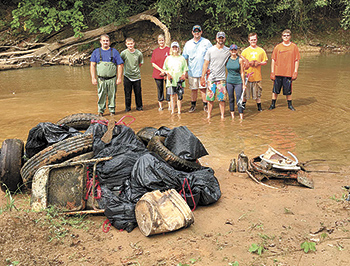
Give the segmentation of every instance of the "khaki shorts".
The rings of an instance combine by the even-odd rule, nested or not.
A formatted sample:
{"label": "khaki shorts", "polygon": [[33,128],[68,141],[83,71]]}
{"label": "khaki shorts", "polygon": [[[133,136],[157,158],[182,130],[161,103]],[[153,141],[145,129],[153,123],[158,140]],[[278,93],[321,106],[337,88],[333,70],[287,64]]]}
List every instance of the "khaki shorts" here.
{"label": "khaki shorts", "polygon": [[200,78],[192,77],[188,77],[189,87],[191,90],[204,89],[207,87],[202,87],[200,83]]}
{"label": "khaki shorts", "polygon": [[262,90],[261,81],[253,82],[249,82],[248,80],[247,84],[246,89],[244,93],[244,97],[245,99],[249,99],[251,97],[255,100],[259,98],[261,98],[262,92]]}

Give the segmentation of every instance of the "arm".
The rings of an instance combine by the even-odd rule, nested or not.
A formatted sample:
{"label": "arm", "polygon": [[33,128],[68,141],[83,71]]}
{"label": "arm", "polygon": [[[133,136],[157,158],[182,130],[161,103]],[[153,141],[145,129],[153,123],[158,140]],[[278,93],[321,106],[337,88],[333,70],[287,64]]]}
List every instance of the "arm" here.
{"label": "arm", "polygon": [[201,86],[203,86],[204,88],[205,84],[205,76],[207,72],[209,64],[209,61],[207,60],[205,60],[203,65],[202,74],[201,78],[200,79]]}
{"label": "arm", "polygon": [[298,75],[299,61],[298,59],[296,62],[295,60],[295,64],[294,71],[292,76],[292,80],[296,80]]}
{"label": "arm", "polygon": [[117,66],[117,77],[116,84],[119,85],[122,83],[123,69],[124,64],[121,64]]}
{"label": "arm", "polygon": [[156,64],[154,63],[152,63],[152,67],[153,67],[160,71],[161,73],[165,73],[165,70],[164,70]]}
{"label": "arm", "polygon": [[245,77],[244,64],[243,59],[240,58],[239,60],[240,66],[240,71],[243,87],[244,89],[246,86],[245,81]]}
{"label": "arm", "polygon": [[270,79],[274,81],[275,79],[275,72],[274,74],[275,66],[275,61],[273,58],[271,61],[271,70]]}
{"label": "arm", "polygon": [[90,62],[90,68],[91,80],[93,85],[97,85],[96,70],[96,62]]}

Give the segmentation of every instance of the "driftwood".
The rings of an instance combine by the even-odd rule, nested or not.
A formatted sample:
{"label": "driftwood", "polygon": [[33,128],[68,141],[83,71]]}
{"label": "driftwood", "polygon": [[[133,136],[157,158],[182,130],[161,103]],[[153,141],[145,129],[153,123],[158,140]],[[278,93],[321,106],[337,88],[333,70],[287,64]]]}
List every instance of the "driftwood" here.
{"label": "driftwood", "polygon": [[72,55],[62,56],[62,53],[66,52],[73,47],[95,41],[99,39],[100,35],[114,32],[137,22],[147,20],[151,21],[163,30],[165,37],[165,41],[167,45],[170,45],[170,34],[168,28],[153,15],[157,14],[156,10],[146,10],[148,11],[129,17],[126,23],[120,25],[116,25],[114,23],[92,30],[83,33],[82,37],[71,37],[51,43],[26,43],[27,50],[15,46],[11,47],[17,51],[5,52],[0,53],[0,70],[14,69],[26,67],[30,66],[34,62],[40,62],[44,65],[56,64],[79,65],[83,64],[84,59],[85,61],[90,56],[85,53],[76,53]]}

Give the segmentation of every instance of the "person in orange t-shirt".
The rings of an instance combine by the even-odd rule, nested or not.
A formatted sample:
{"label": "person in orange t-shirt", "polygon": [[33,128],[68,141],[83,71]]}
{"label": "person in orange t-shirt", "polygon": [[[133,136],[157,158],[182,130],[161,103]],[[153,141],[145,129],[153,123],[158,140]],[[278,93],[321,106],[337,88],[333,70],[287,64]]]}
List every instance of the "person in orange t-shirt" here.
{"label": "person in orange t-shirt", "polygon": [[296,111],[292,104],[292,81],[297,79],[298,73],[299,64],[300,56],[298,48],[296,44],[290,41],[291,37],[291,32],[288,28],[282,32],[282,36],[283,42],[275,46],[272,54],[271,71],[270,78],[274,81],[272,93],[272,102],[270,106],[269,110],[275,109],[275,106],[278,94],[280,94],[282,86],[283,88],[283,95],[285,95],[288,103],[288,108],[293,111]]}

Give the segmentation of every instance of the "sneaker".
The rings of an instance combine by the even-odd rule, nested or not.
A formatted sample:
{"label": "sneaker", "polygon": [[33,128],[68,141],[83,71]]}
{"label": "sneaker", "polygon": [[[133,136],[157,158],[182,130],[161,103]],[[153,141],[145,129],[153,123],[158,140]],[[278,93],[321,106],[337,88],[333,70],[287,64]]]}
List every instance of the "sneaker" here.
{"label": "sneaker", "polygon": [[129,108],[125,109],[125,112],[130,112],[131,110],[132,109],[127,109]]}
{"label": "sneaker", "polygon": [[276,108],[274,104],[273,106],[272,103],[269,108],[269,110],[272,110]]}
{"label": "sneaker", "polygon": [[288,108],[293,111],[297,111],[296,110],[292,105],[289,105]]}
{"label": "sneaker", "polygon": [[111,112],[110,115],[110,116],[114,116],[115,114],[115,112]]}
{"label": "sneaker", "polygon": [[143,111],[143,107],[138,107],[140,108],[136,108],[137,111]]}
{"label": "sneaker", "polygon": [[196,108],[195,106],[191,106],[189,110],[190,113],[194,112]]}

